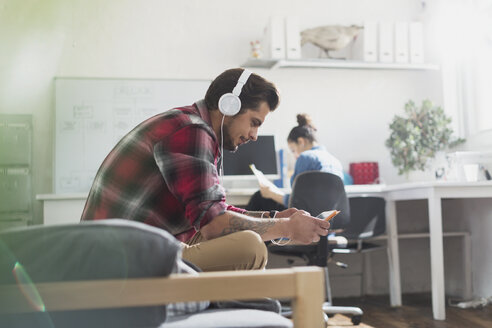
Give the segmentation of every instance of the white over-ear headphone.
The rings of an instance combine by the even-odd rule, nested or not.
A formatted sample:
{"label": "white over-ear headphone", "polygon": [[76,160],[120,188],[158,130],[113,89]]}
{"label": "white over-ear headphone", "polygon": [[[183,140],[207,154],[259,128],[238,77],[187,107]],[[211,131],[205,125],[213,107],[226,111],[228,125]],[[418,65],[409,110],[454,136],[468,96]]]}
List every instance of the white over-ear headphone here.
{"label": "white over-ear headphone", "polygon": [[241,106],[241,101],[239,97],[241,93],[242,88],[246,83],[248,79],[252,72],[246,69],[244,69],[236,85],[231,93],[227,93],[221,96],[218,103],[219,110],[223,115],[228,116],[233,116],[240,112]]}

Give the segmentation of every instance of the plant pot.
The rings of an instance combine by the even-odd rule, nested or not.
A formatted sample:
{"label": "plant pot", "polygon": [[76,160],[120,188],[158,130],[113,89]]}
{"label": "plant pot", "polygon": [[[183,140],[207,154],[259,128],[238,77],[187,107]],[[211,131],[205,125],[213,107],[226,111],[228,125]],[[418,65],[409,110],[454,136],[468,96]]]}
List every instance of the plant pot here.
{"label": "plant pot", "polygon": [[427,169],[424,171],[418,170],[409,172],[405,175],[407,182],[416,182],[427,181],[431,181],[435,180],[435,178],[434,173],[430,170],[432,169]]}
{"label": "plant pot", "polygon": [[420,170],[410,171],[406,176],[407,181],[412,182],[425,181],[446,180],[446,177],[449,171],[449,164],[446,158],[446,155],[444,151],[441,151],[436,153],[435,157],[429,161],[425,170],[423,171]]}

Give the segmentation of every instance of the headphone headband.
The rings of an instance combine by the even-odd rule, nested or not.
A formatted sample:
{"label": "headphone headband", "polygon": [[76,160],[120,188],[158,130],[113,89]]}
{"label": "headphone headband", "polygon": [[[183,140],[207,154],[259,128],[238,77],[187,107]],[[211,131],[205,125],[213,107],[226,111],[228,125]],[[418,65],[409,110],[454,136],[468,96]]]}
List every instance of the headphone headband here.
{"label": "headphone headband", "polygon": [[232,92],[234,95],[239,96],[242,90],[242,88],[246,83],[252,73],[252,72],[246,69],[244,69],[240,77],[239,78],[237,83]]}

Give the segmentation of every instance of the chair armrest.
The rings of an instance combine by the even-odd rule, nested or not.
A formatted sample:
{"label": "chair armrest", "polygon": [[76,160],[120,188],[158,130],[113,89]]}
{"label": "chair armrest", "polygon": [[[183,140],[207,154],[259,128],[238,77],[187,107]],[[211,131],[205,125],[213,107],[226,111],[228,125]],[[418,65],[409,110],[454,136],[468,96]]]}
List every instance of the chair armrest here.
{"label": "chair armrest", "polygon": [[200,273],[196,275],[175,274],[165,278],[148,278],[142,279],[86,281],[28,284],[0,286],[0,313],[14,313],[40,311],[55,311],[157,305],[178,302],[209,300],[213,301],[224,300],[245,300],[263,297],[280,298],[288,298],[293,300],[293,319],[295,327],[323,327],[324,323],[321,309],[324,297],[323,293],[324,277],[322,269],[315,267],[298,267],[290,269],[276,269],[260,271],[228,271]]}

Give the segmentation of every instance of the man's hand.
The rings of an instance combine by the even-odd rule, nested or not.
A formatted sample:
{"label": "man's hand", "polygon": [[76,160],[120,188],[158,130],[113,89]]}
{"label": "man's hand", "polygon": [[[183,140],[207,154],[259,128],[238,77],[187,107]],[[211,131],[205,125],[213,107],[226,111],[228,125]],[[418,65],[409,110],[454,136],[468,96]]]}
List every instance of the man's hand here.
{"label": "man's hand", "polygon": [[293,209],[296,211],[288,218],[287,226],[288,228],[288,238],[295,242],[303,244],[308,244],[320,241],[320,236],[324,236],[328,235],[328,230],[330,226],[329,222],[310,216],[307,212]]}
{"label": "man's hand", "polygon": [[298,212],[300,212],[306,215],[310,215],[311,214],[303,210],[299,210],[295,208],[290,208],[285,210],[284,210],[277,213],[276,218],[288,218]]}

